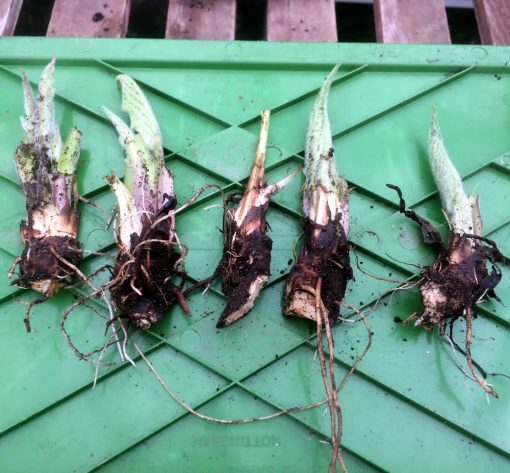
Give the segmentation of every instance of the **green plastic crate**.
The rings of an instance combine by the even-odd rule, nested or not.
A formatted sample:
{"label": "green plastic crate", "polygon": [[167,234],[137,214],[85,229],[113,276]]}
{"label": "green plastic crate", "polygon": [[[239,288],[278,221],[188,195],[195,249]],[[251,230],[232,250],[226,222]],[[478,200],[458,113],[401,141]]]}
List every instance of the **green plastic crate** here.
{"label": "green plastic crate", "polygon": [[[63,133],[74,124],[84,132],[79,170],[80,193],[95,200],[108,213],[114,201],[101,179],[112,170],[123,174],[123,154],[113,129],[100,111],[101,104],[120,113],[120,95],[113,78],[120,72],[132,75],[143,87],[160,123],[179,202],[187,200],[202,184],[214,181],[230,192],[242,189],[254,157],[260,109],[272,108],[267,179],[274,181],[301,162],[307,121],[316,94],[327,72],[337,61],[343,64],[330,94],[330,115],[339,169],[352,185],[350,238],[364,270],[389,279],[406,279],[419,270],[407,263],[426,265],[432,260],[416,226],[397,213],[396,196],[384,184],[400,184],[409,205],[446,229],[427,162],[426,144],[432,104],[436,102],[446,146],[469,191],[480,195],[485,234],[498,241],[507,258],[510,253],[510,47],[212,42],[185,41],[0,38],[0,228],[0,472],[214,472],[325,472],[329,461],[329,416],[320,408],[260,423],[235,426],[215,425],[192,417],[170,399],[142,362],[101,370],[97,388],[91,389],[95,367],[74,357],[58,329],[60,315],[76,296],[76,291],[64,292],[33,310],[32,324],[38,333],[25,334],[22,303],[35,295],[9,287],[5,273],[22,248],[17,227],[25,212],[12,155],[22,136],[18,118],[22,113],[21,67],[34,83],[53,54],[57,55],[57,116]],[[350,472],[505,472],[510,470],[510,380],[500,377],[492,379],[501,399],[488,402],[481,388],[461,375],[448,345],[435,334],[398,323],[420,307],[416,290],[386,294],[397,285],[373,279],[355,269],[356,280],[349,285],[347,302],[365,310],[374,335],[373,346],[341,395],[344,418],[343,452]],[[268,215],[273,245],[271,279],[249,316],[225,330],[214,328],[225,299],[217,286],[191,297],[192,318],[186,318],[177,306],[150,332],[133,334],[169,385],[192,406],[209,415],[231,418],[269,414],[285,407],[306,404],[325,397],[315,347],[314,327],[304,321],[282,317],[282,289],[293,259],[292,247],[300,232],[300,177],[273,200]],[[219,194],[214,191],[178,217],[178,233],[190,250],[186,265],[193,278],[202,278],[214,270],[222,250],[221,213]],[[510,274],[503,268],[504,278],[497,290],[505,305],[491,302],[481,307],[474,325],[473,357],[489,371],[510,373]],[[103,306],[93,302],[72,314],[68,328],[83,351],[98,345],[104,338]],[[368,335],[361,324],[345,324],[334,327],[338,376],[343,375],[363,349]],[[80,238],[87,249],[114,251],[112,234],[98,209],[83,205]],[[87,273],[105,263],[104,259],[88,256],[82,267]],[[456,338],[463,340],[463,322],[457,322]],[[107,359],[116,360],[114,349]]]}

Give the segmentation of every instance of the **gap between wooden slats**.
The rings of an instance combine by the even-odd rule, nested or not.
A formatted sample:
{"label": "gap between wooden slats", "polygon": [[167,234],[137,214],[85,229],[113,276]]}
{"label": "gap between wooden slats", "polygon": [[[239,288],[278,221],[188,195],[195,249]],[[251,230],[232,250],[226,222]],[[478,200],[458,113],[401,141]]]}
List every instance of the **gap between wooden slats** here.
{"label": "gap between wooden slats", "polygon": [[336,42],[338,39],[336,21],[335,4],[334,0],[268,0],[267,5],[267,39],[270,41],[304,41],[327,42]]}
{"label": "gap between wooden slats", "polygon": [[48,27],[47,36],[62,37],[107,37],[118,38],[126,35],[129,14],[130,0],[55,0],[50,21]]}
{"label": "gap between wooden slats", "polygon": [[376,33],[378,41],[386,43],[414,43],[437,44],[447,44],[451,42],[446,13],[443,0],[374,0],[374,11],[376,26]]}
{"label": "gap between wooden slats", "polygon": [[236,9],[236,0],[170,0],[168,9],[166,31],[165,35],[167,38],[190,39],[219,40],[233,40],[235,35]]}

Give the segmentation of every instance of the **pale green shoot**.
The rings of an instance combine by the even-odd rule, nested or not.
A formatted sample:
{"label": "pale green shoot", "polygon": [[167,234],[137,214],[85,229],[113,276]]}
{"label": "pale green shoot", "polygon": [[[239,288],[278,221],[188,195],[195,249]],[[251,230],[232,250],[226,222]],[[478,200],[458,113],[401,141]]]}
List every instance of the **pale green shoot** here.
{"label": "pale green shoot", "polygon": [[348,186],[346,181],[338,175],[335,162],[330,123],[328,113],[328,100],[330,88],[335,75],[339,68],[337,64],[326,78],[317,97],[310,117],[306,141],[304,167],[304,173],[306,178],[303,190],[304,194],[304,207],[305,215],[317,222],[324,223],[328,218],[332,219],[336,217],[339,212],[347,213]]}
{"label": "pale green shoot", "polygon": [[432,117],[429,136],[429,159],[433,175],[441,198],[442,206],[446,213],[453,231],[459,234],[467,233],[470,234],[474,233],[474,227],[472,205],[471,201],[464,191],[462,181],[458,172],[450,160],[445,147],[438,124],[436,107],[434,105],[432,113]]}

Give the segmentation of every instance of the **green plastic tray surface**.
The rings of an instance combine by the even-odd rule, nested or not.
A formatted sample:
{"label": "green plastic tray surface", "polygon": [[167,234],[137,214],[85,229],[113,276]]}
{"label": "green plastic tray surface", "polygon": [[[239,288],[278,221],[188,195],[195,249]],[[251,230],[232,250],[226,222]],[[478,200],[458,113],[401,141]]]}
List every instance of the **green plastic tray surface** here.
{"label": "green plastic tray surface", "polygon": [[[397,212],[396,197],[384,184],[399,184],[412,208],[447,230],[427,161],[427,137],[432,105],[436,103],[446,146],[469,191],[480,195],[485,235],[498,241],[503,253],[510,258],[510,90],[510,49],[473,46],[423,46],[162,41],[154,40],[96,40],[0,38],[0,279],[0,470],[4,472],[268,472],[325,472],[329,461],[329,417],[322,407],[261,423],[233,426],[216,425],[193,417],[171,400],[139,357],[135,368],[127,364],[101,369],[96,389],[91,389],[95,366],[75,358],[58,329],[60,315],[73,301],[80,289],[65,291],[33,310],[32,323],[37,333],[25,334],[22,303],[35,295],[9,286],[6,272],[22,249],[18,222],[26,215],[12,155],[23,134],[18,118],[22,113],[21,68],[35,84],[45,64],[56,54],[57,118],[64,135],[73,124],[84,132],[78,176],[81,194],[96,201],[108,214],[114,201],[102,178],[113,170],[123,175],[123,154],[114,130],[100,111],[102,105],[122,114],[115,76],[124,72],[139,81],[160,123],[179,202],[184,203],[202,184],[216,182],[226,191],[242,191],[255,150],[261,108],[272,109],[267,168],[268,181],[279,179],[301,162],[309,113],[325,75],[337,61],[343,64],[330,93],[330,115],[338,168],[352,186],[350,239],[364,270],[384,278],[403,280],[419,271],[414,265],[429,265],[433,257],[421,240],[419,229]],[[510,468],[510,381],[502,377],[491,378],[501,399],[488,402],[482,388],[462,376],[449,346],[436,334],[398,323],[421,307],[416,290],[388,293],[399,284],[370,278],[356,269],[345,300],[367,313],[374,345],[340,396],[344,417],[343,451],[350,472],[507,472]],[[292,249],[300,232],[302,175],[273,199],[268,215],[273,245],[270,281],[247,318],[221,331],[214,327],[225,300],[218,285],[190,297],[191,319],[176,307],[150,331],[133,335],[171,388],[190,405],[210,416],[238,418],[269,414],[285,407],[307,404],[324,398],[313,324],[282,317],[282,290],[294,257]],[[213,189],[178,217],[177,230],[188,250],[187,269],[195,280],[211,274],[222,252],[220,195]],[[481,307],[474,323],[473,357],[490,372],[509,372],[510,320],[510,273],[505,267],[498,292],[504,304],[490,302]],[[76,344],[84,351],[98,346],[104,338],[104,308],[97,300],[74,311],[67,324]],[[362,323],[334,326],[336,364],[340,378],[364,348],[368,336]],[[80,239],[88,250],[115,251],[112,235],[99,209],[83,205]],[[81,268],[88,274],[107,260],[88,255]],[[464,323],[456,323],[456,340],[463,341]],[[113,349],[106,360],[118,359]]]}

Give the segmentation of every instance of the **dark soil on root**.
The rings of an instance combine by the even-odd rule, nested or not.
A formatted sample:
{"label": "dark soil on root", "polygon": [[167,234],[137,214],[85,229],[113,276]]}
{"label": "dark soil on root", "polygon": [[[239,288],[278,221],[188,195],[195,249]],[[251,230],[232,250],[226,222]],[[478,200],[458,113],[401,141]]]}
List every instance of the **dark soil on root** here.
{"label": "dark soil on root", "polygon": [[[454,321],[468,310],[474,309],[477,304],[487,298],[493,298],[498,299],[494,289],[500,281],[502,274],[496,263],[506,261],[493,241],[476,235],[466,234],[461,235],[451,232],[446,247],[442,241],[441,236],[435,227],[429,222],[411,210],[407,210],[400,188],[390,184],[386,186],[396,191],[399,197],[399,211],[406,216],[420,225],[425,243],[429,244],[436,252],[436,259],[433,265],[425,268],[422,272],[424,280],[420,287],[424,305],[424,314],[419,320],[419,325],[426,325],[438,324],[443,334],[448,320]],[[487,268],[487,262],[493,264],[489,272]]]}
{"label": "dark soil on root", "polygon": [[[462,236],[451,234],[449,244],[444,253],[440,253],[435,263],[422,271],[425,281],[420,287],[425,306],[425,310],[429,309],[427,295],[431,290],[441,294],[443,300],[435,304],[430,316],[424,315],[420,325],[438,323],[444,332],[446,319],[455,319],[463,315],[466,309],[475,308],[476,304],[487,297],[498,299],[494,291],[501,278],[501,272],[494,263],[490,273],[486,266],[487,262],[501,261],[499,251],[494,247],[485,246],[478,240],[472,240],[467,235]],[[449,262],[447,257],[467,244],[469,249],[464,260],[454,263]],[[469,248],[469,241],[473,241],[473,249]]]}
{"label": "dark soil on root", "polygon": [[[324,226],[320,226],[308,219],[304,222],[304,242],[301,248],[297,263],[292,270],[286,284],[286,305],[290,302],[297,291],[305,291],[303,287],[315,288],[320,277],[322,281],[321,296],[329,319],[333,324],[339,316],[340,303],[344,297],[348,281],[354,277],[349,260],[349,248],[346,235],[341,222],[341,218],[339,214],[336,218]],[[314,235],[316,230],[320,230],[318,235]],[[286,315],[296,315],[286,311]]]}
{"label": "dark soil on root", "polygon": [[[123,265],[131,259],[135,258],[135,263],[125,267],[125,275],[111,290],[113,300],[118,309],[140,328],[147,329],[153,324],[162,319],[169,307],[179,300],[184,279],[181,286],[176,286],[172,280],[176,270],[175,266],[180,256],[172,245],[156,242],[150,242],[135,249],[138,244],[138,239],[133,238],[131,246],[132,254],[120,253],[116,261],[116,269],[112,279],[117,277]],[[169,237],[167,231],[154,231],[147,239],[159,239],[167,241]],[[141,294],[137,293],[132,286],[136,288]]]}
{"label": "dark soil on root", "polygon": [[[222,281],[222,290],[227,298],[227,303],[217,322],[217,328],[223,328],[233,323],[247,314],[251,309],[248,303],[251,296],[250,289],[257,278],[264,277],[269,278],[270,272],[272,241],[267,235],[267,225],[265,217],[269,204],[269,200],[265,204],[250,208],[240,227],[233,219],[230,212],[225,206],[223,225],[224,245],[222,258],[213,274],[209,277],[196,283],[184,292],[185,296],[199,288],[212,283],[216,278],[221,277]],[[227,202],[232,202],[238,195],[234,194],[228,197]],[[260,289],[265,282],[261,282]]]}
{"label": "dark soil on root", "polygon": [[50,236],[49,237],[29,238],[26,242],[19,265],[20,270],[19,277],[11,283],[24,288],[29,288],[33,282],[51,279],[63,283],[70,283],[72,278],[72,269],[63,262],[58,259],[55,253],[61,258],[78,267],[81,258],[80,243],[75,239],[70,237]]}
{"label": "dark soil on root", "polygon": [[[246,303],[250,296],[250,288],[255,280],[261,276],[269,277],[272,245],[272,241],[265,233],[265,224],[248,235],[243,235],[235,223],[231,222],[227,230],[227,237],[220,269],[220,274],[222,278],[222,290],[227,298],[227,303],[217,323],[217,327],[223,327],[227,316],[238,310]],[[236,236],[232,243],[233,235]]]}

